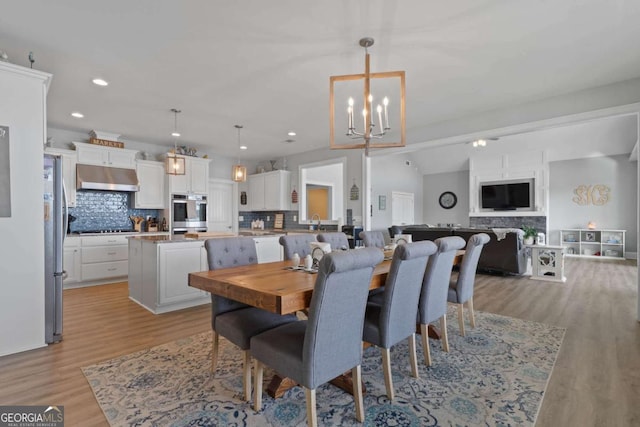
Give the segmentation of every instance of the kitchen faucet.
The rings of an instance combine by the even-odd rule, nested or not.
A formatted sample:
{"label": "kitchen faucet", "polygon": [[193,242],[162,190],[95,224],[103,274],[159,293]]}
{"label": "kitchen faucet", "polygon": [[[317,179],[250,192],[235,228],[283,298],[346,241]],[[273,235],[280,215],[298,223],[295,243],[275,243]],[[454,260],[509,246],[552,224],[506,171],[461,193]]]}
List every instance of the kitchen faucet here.
{"label": "kitchen faucet", "polygon": [[311,218],[311,222],[312,221],[317,218],[316,230],[318,230],[319,231],[321,227],[321,219],[319,214],[315,213],[314,213]]}

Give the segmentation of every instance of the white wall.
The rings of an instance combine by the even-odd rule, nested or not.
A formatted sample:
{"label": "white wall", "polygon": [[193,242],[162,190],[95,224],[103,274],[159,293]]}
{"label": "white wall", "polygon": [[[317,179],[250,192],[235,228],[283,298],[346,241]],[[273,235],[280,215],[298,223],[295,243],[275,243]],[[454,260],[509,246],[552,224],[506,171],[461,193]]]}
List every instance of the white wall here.
{"label": "white wall", "polygon": [[[414,222],[419,222],[423,216],[423,186],[421,173],[410,160],[410,156],[404,154],[383,156],[371,157],[372,202],[373,210],[371,230],[385,230],[392,225],[392,191],[414,193]],[[386,196],[386,210],[379,210],[379,199],[381,195]]]}
{"label": "white wall", "polygon": [[[596,228],[609,229],[626,229],[626,252],[636,252],[637,237],[636,207],[638,202],[637,195],[637,162],[630,162],[627,155],[618,156],[602,157],[561,161],[550,163],[550,192],[549,197],[550,207],[549,216],[550,244],[559,244],[559,230],[566,228],[585,228],[590,221],[596,222]],[[592,204],[580,206],[572,201],[575,196],[573,190],[579,185],[594,185],[601,184],[608,186],[611,190],[609,202],[601,206],[596,206]]]}
{"label": "white wall", "polygon": [[[469,225],[469,170],[445,173],[424,175],[423,179],[424,197],[422,222],[434,225],[439,223],[448,224],[448,223],[459,224],[465,227]],[[439,196],[446,191],[452,191],[457,197],[457,203],[452,209],[445,209],[440,206],[439,201]]]}
{"label": "white wall", "polygon": [[0,327],[0,356],[39,347],[45,345],[44,320],[44,233],[43,210],[43,146],[45,139],[45,112],[46,86],[44,82],[49,78],[48,74],[0,62],[0,124],[10,127],[10,168],[12,216],[8,218],[0,218]]}

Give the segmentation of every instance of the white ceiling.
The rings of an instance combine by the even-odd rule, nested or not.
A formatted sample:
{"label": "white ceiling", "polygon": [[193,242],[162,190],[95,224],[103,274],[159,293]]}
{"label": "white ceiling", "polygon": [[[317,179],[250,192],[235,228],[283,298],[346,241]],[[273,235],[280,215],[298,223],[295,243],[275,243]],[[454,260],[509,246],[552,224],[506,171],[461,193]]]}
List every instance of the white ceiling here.
{"label": "white ceiling", "polygon": [[[238,154],[235,124],[243,124],[242,140],[250,149],[244,156],[259,159],[284,156],[328,146],[328,103],[329,75],[363,73],[364,53],[357,40],[368,35],[377,40],[370,50],[372,71],[406,70],[407,82],[407,144],[425,142],[425,128],[436,123],[639,77],[640,65],[637,44],[640,39],[640,2],[631,0],[535,1],[528,2],[495,0],[447,2],[431,0],[336,0],[224,1],[112,0],[105,2],[81,0],[0,0],[0,49],[7,53],[11,62],[28,66],[28,52],[34,52],[35,67],[54,74],[48,100],[48,121],[50,127],[87,132],[93,129],[121,134],[123,139],[171,146],[172,107],[183,109],[178,122],[182,144],[233,157]],[[90,82],[96,76],[111,82],[107,88],[99,88]],[[285,144],[288,130],[296,131],[295,143]],[[83,111],[85,119],[71,118],[71,111]]]}

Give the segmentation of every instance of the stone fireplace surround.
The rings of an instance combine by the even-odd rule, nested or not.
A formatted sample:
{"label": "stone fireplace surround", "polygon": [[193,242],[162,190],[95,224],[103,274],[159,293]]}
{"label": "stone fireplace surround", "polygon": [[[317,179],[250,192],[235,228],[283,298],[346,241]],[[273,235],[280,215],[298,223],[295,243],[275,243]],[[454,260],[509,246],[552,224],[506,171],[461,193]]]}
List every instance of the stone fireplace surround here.
{"label": "stone fireplace surround", "polygon": [[533,227],[546,235],[548,234],[546,227],[547,220],[546,216],[469,216],[469,223],[470,227],[475,228],[521,228],[524,226],[528,226]]}

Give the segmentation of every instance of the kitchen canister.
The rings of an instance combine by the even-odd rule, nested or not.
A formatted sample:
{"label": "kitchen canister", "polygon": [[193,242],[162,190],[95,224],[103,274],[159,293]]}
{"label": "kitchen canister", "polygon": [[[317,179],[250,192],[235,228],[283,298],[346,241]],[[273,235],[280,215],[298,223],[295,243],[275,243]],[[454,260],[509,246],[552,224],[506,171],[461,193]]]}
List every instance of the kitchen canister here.
{"label": "kitchen canister", "polygon": [[292,264],[294,267],[298,267],[300,264],[300,257],[298,253],[294,253],[291,259],[292,260]]}

